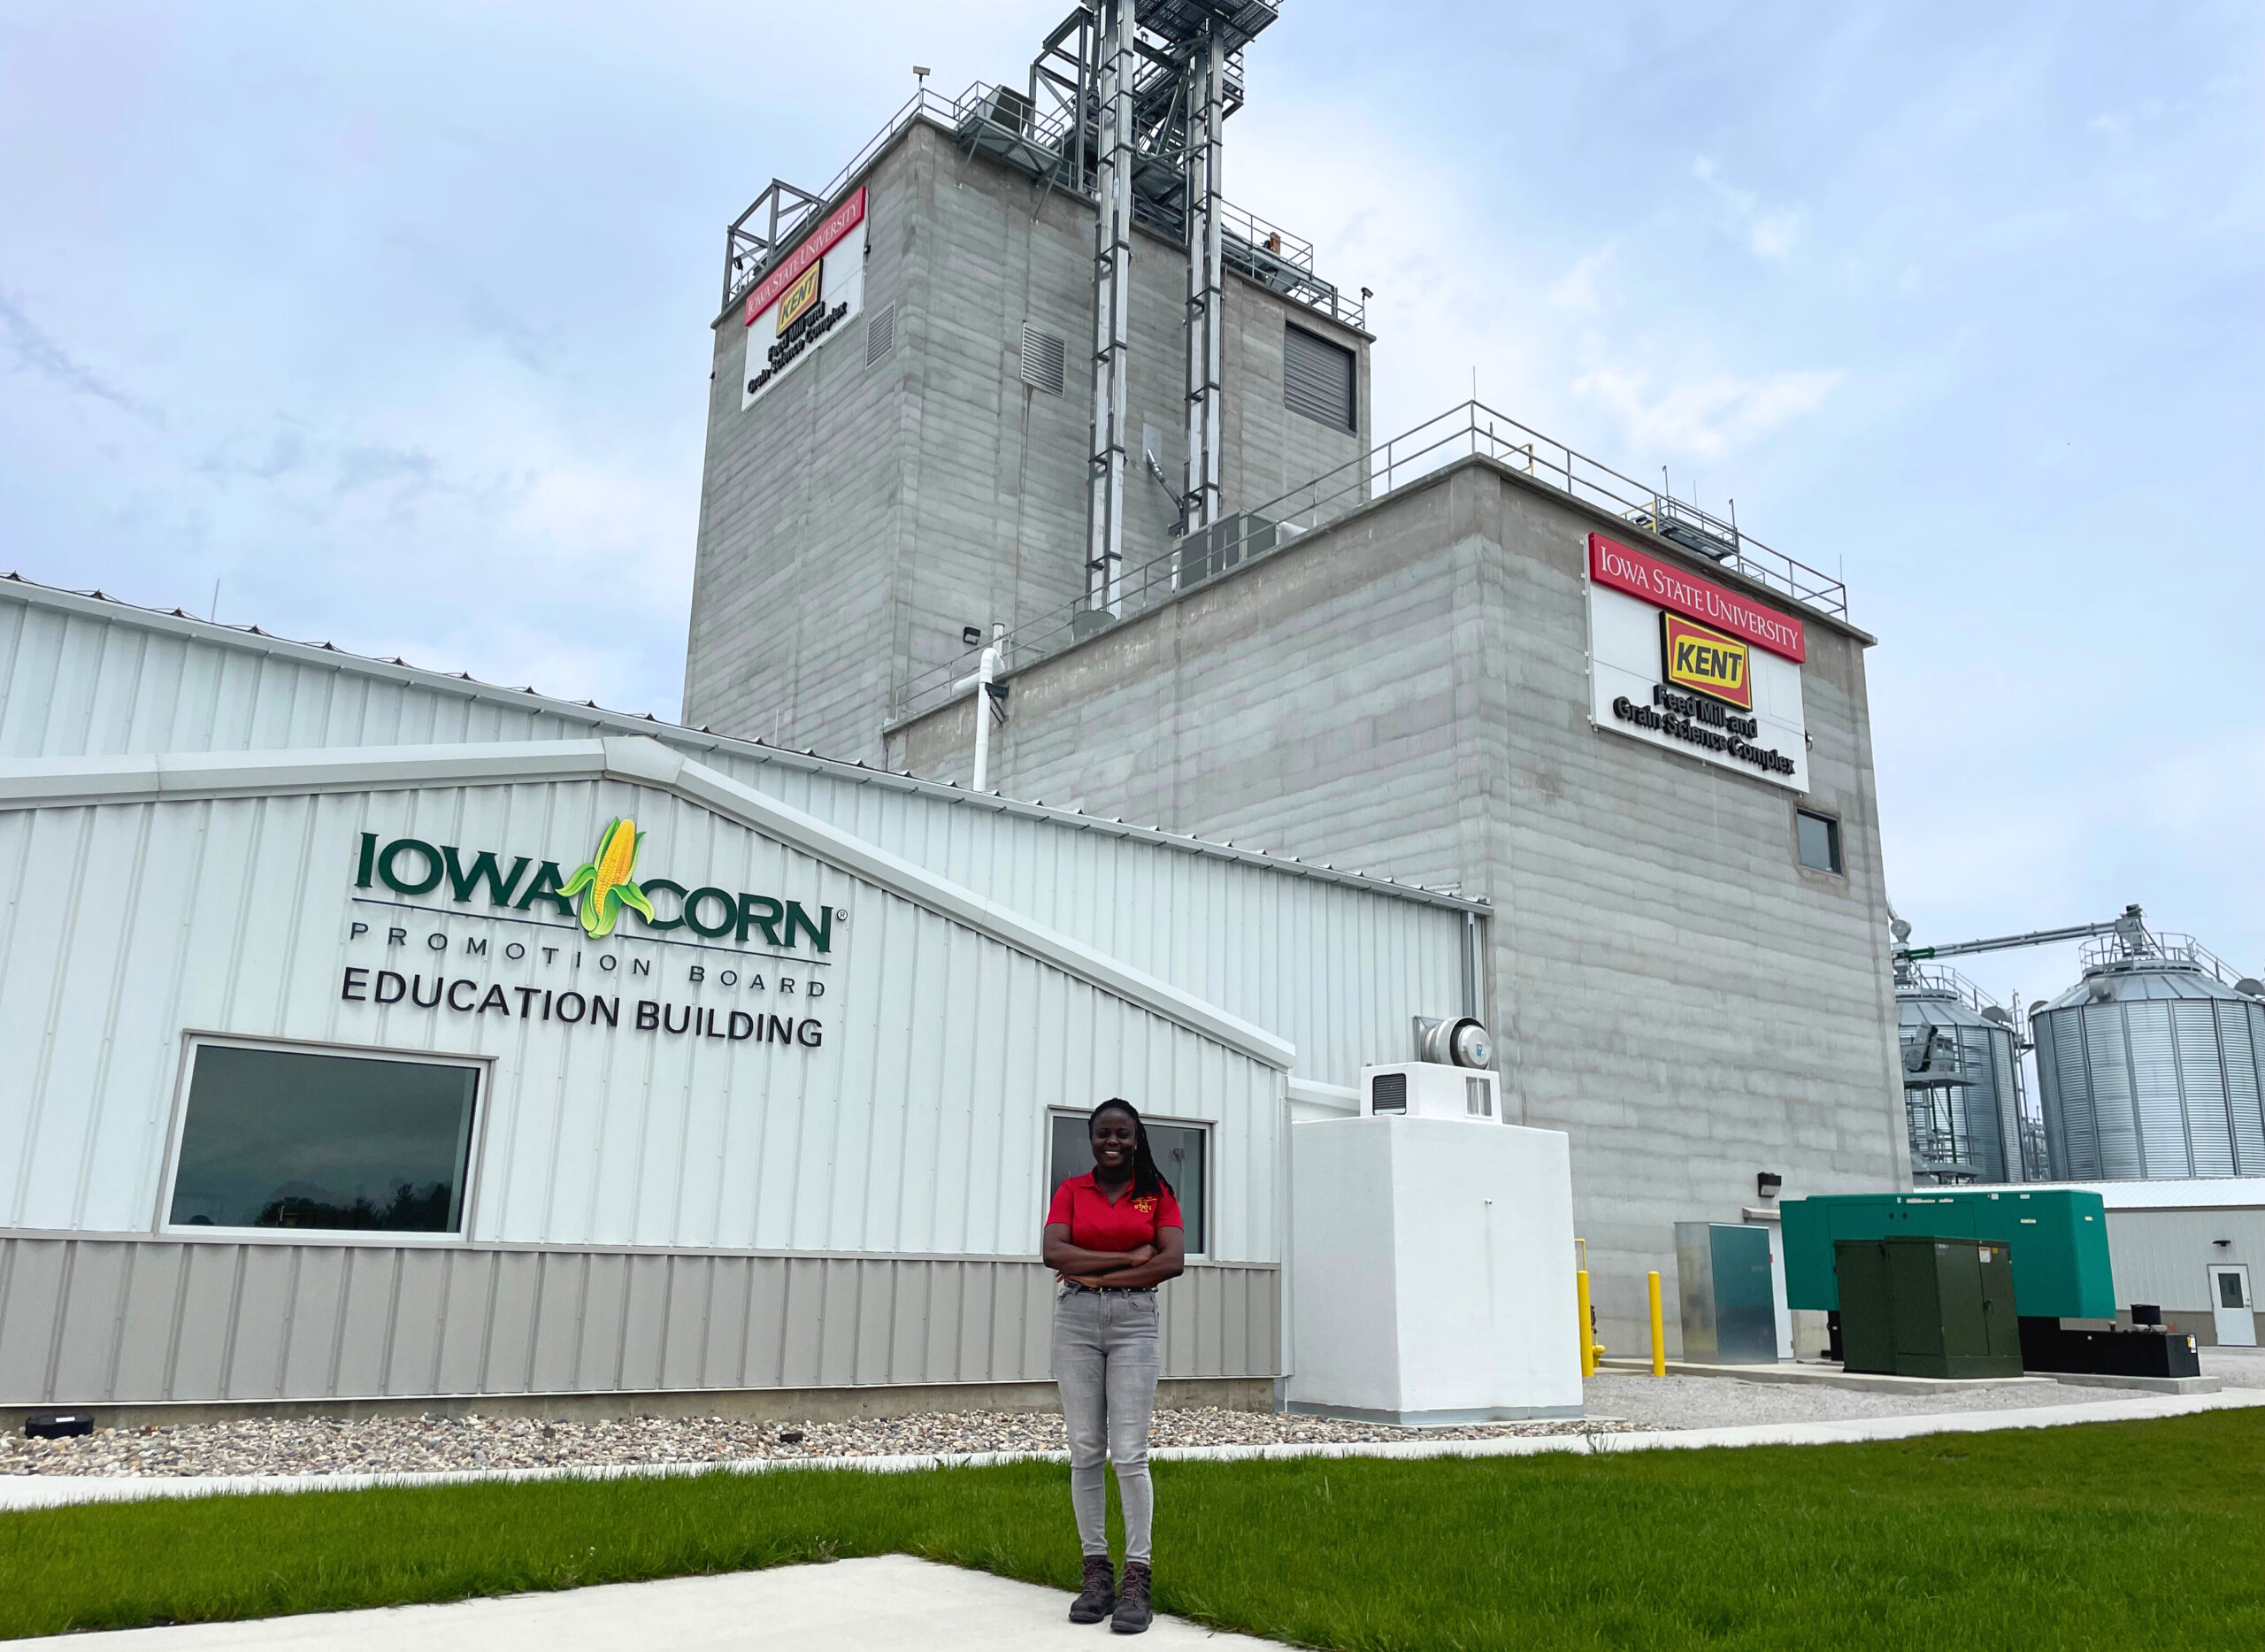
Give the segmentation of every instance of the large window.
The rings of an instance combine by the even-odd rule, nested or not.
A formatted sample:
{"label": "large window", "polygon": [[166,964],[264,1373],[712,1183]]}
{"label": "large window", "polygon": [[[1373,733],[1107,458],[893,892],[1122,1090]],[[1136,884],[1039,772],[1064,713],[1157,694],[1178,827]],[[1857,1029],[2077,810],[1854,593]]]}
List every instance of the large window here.
{"label": "large window", "polygon": [[[1186,1248],[1189,1255],[1205,1254],[1208,1249],[1205,1220],[1208,1161],[1208,1130],[1202,1126],[1160,1124],[1144,1118],[1143,1121],[1158,1169],[1182,1207]],[[1094,1169],[1086,1114],[1060,1112],[1051,1115],[1048,1197],[1060,1182]]]}
{"label": "large window", "polygon": [[1839,822],[1833,818],[1803,810],[1796,810],[1797,854],[1801,866],[1837,874],[1843,872]]}
{"label": "large window", "polygon": [[173,1226],[449,1234],[461,1232],[480,1072],[473,1065],[201,1042],[195,1047],[169,1221]]}

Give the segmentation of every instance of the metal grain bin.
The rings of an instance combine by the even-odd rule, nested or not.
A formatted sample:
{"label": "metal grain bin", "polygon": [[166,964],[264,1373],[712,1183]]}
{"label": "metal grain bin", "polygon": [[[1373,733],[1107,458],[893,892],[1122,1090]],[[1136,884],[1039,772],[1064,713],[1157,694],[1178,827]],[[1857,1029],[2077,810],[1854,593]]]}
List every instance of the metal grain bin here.
{"label": "metal grain bin", "polygon": [[2133,930],[2086,947],[2083,980],[2031,1017],[2051,1177],[2067,1180],[2149,1179],[2265,1174],[2265,1003],[2234,985],[2234,973],[2186,937]]}
{"label": "metal grain bin", "polygon": [[1965,1181],[2001,1182],[2043,1179],[2046,1170],[2041,1126],[2027,1113],[2019,1048],[2010,1015],[1953,970],[1900,961],[1896,986],[1911,1164],[1915,1179],[1922,1187]]}

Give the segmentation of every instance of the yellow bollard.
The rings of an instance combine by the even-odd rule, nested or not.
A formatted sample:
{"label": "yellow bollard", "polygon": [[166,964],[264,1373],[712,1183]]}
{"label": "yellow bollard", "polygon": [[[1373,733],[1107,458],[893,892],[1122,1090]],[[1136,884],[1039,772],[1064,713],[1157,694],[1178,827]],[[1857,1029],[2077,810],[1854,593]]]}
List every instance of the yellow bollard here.
{"label": "yellow bollard", "polygon": [[1647,1274],[1647,1283],[1651,1344],[1651,1360],[1652,1374],[1657,1378],[1666,1375],[1666,1367],[1660,1274],[1655,1270]]}
{"label": "yellow bollard", "polygon": [[1595,1348],[1592,1331],[1590,1283],[1588,1271],[1584,1269],[1577,1271],[1577,1300],[1580,1343],[1580,1365],[1584,1379],[1595,1375]]}

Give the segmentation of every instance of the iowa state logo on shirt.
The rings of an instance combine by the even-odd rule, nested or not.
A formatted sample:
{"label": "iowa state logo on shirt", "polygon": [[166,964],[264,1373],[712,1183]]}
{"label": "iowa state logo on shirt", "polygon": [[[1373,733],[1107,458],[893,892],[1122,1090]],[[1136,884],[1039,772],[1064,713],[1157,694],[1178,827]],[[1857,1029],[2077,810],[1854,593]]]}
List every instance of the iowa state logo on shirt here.
{"label": "iowa state logo on shirt", "polygon": [[1151,1215],[1156,1210],[1158,1202],[1156,1196],[1148,1195],[1136,1198],[1132,1203],[1132,1208],[1143,1216]]}

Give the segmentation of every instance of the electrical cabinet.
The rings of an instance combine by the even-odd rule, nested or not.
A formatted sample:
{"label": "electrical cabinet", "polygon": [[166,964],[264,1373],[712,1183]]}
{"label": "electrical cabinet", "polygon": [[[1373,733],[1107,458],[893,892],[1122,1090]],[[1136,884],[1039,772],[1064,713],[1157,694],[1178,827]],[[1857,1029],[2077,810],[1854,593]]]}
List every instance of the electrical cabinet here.
{"label": "electrical cabinet", "polygon": [[1941,1378],[2018,1376],[2023,1372],[2020,1325],[2015,1311],[2013,1263],[2008,1245],[1987,1241],[1907,1236],[1837,1241],[1834,1248],[1845,1365],[1848,1372]]}
{"label": "electrical cabinet", "polygon": [[1768,1234],[1760,1227],[1731,1224],[1679,1223],[1675,1225],[1684,1360],[1708,1364],[1774,1364],[1777,1359],[1775,1287]]}

